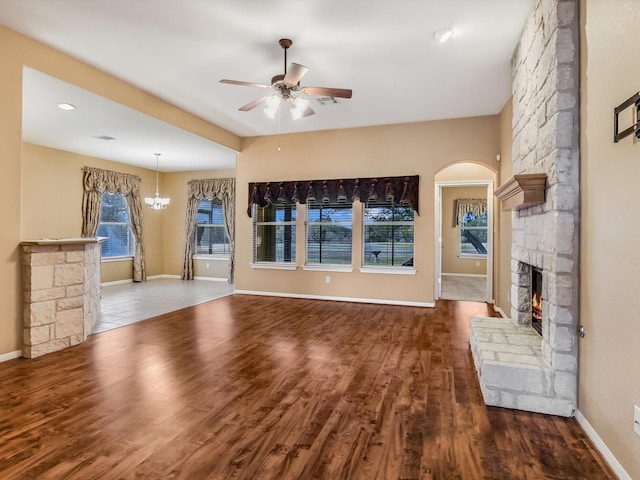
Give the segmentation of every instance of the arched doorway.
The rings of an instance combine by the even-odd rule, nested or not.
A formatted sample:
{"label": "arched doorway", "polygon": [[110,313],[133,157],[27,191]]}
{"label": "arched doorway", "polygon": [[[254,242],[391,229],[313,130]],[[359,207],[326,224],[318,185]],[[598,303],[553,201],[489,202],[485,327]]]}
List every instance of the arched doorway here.
{"label": "arched doorway", "polygon": [[435,283],[435,299],[467,300],[472,301],[491,302],[493,295],[494,246],[493,238],[494,224],[493,206],[493,190],[497,174],[485,165],[469,162],[459,162],[446,167],[435,174],[435,230],[436,234]]}

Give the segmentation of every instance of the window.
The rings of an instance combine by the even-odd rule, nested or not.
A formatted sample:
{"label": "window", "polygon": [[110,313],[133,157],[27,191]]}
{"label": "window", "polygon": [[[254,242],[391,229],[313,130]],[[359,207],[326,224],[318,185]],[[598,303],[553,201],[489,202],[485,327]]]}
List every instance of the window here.
{"label": "window", "polygon": [[468,211],[463,217],[460,226],[460,252],[461,256],[486,256],[487,252],[487,212],[480,214],[475,214]]}
{"label": "window", "polygon": [[414,210],[410,207],[405,205],[373,204],[364,205],[363,220],[363,266],[406,267],[412,267],[414,254]]}
{"label": "window", "polygon": [[229,243],[224,222],[224,218],[222,204],[220,200],[216,198],[212,199],[203,198],[198,203],[196,219],[194,255],[230,255]]}
{"label": "window", "polygon": [[97,236],[109,238],[101,244],[101,258],[128,257],[133,256],[133,252],[134,242],[130,226],[128,207],[125,197],[121,193],[110,194],[105,191],[102,195],[100,221]]}
{"label": "window", "polygon": [[254,263],[266,262],[281,263],[295,263],[296,259],[296,205],[288,205],[270,204],[263,208],[253,205],[253,214],[254,230],[253,234],[254,244]]}
{"label": "window", "polygon": [[318,205],[308,204],[307,209],[306,236],[306,265],[323,264],[350,265],[352,261],[352,206],[340,204],[322,204]]}

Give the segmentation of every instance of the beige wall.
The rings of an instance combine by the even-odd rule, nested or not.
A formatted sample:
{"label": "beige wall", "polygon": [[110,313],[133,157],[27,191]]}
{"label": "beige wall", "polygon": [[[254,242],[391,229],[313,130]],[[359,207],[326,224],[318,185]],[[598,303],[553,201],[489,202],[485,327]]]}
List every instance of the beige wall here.
{"label": "beige wall", "polygon": [[[187,202],[187,182],[195,179],[235,177],[235,170],[215,170],[165,173],[163,195],[168,195],[171,199],[171,205],[162,212],[164,219],[163,231],[162,235],[164,239],[163,272],[170,275],[181,275],[182,271],[183,257],[185,238],[185,217]],[[227,262],[213,261],[194,261],[194,272],[196,276],[222,277],[226,278]],[[206,268],[206,263],[209,263],[209,269]]]}
{"label": "beige wall", "polygon": [[[448,164],[463,161],[484,163],[497,169],[495,158],[498,148],[498,117],[475,118],[285,135],[281,139],[282,151],[277,153],[277,137],[258,137],[245,139],[237,164],[237,193],[239,199],[236,224],[236,288],[241,290],[273,292],[424,303],[434,302],[434,180],[436,172]],[[420,213],[415,222],[415,275],[360,274],[361,250],[360,206],[356,203],[354,211],[354,234],[353,273],[304,271],[300,268],[296,271],[261,270],[251,268],[251,220],[245,212],[249,181],[266,181],[410,175],[420,174]],[[298,221],[298,264],[301,265],[304,250],[303,223]],[[325,284],[325,275],[331,276],[331,284]],[[303,219],[303,208],[298,215]]]}
{"label": "beige wall", "polygon": [[442,230],[442,273],[474,275],[486,275],[487,271],[487,260],[484,258],[466,258],[460,257],[460,225],[454,225],[453,219],[454,217],[454,203],[456,199],[467,198],[487,198],[487,191],[486,187],[444,187],[442,190],[442,217],[443,221]]}
{"label": "beige wall", "polygon": [[[141,178],[141,197],[153,196],[155,189],[155,170],[151,170],[73,153],[25,143],[22,156],[22,239],[73,237],[80,236],[81,227],[82,181],[82,166],[89,166],[136,175]],[[204,171],[159,173],[159,187],[162,195],[171,198],[171,204],[164,210],[143,209],[143,238],[147,275],[152,276],[164,274],[181,275],[187,193],[187,182],[192,179],[234,177],[234,170]],[[132,279],[132,260],[102,262],[101,282]],[[226,277],[227,262],[222,260],[196,261],[197,276]]]}
{"label": "beige wall", "polygon": [[[23,230],[25,235],[41,235],[39,230],[31,224],[22,208],[21,188],[24,183],[21,178],[22,144],[21,122],[22,116],[22,72],[25,65],[103,96],[146,114],[236,150],[240,149],[241,139],[230,133],[118,79],[4,27],[0,26],[0,102],[3,106],[0,113],[0,155],[3,173],[0,179],[0,210],[4,226],[0,231],[0,276],[3,280],[0,297],[3,312],[0,318],[0,355],[17,351],[22,348],[22,301],[19,244]],[[73,214],[63,220],[65,224],[64,230],[73,230]],[[46,227],[48,231],[59,230],[48,221]],[[153,265],[150,274],[154,273],[157,266]],[[70,198],[62,198],[66,202]]]}
{"label": "beige wall", "polygon": [[[580,317],[587,334],[580,342],[579,373],[579,409],[627,472],[631,478],[640,478],[640,437],[633,432],[633,405],[640,405],[640,324],[637,313],[640,282],[638,255],[638,241],[640,234],[637,209],[638,183],[640,176],[640,143],[629,137],[615,144],[612,138],[612,112],[614,108],[639,90],[640,40],[640,5],[637,0],[582,0],[581,5],[582,40],[581,51],[581,264]],[[623,117],[627,127],[630,123],[631,112],[626,112]]]}
{"label": "beige wall", "polygon": [[[82,181],[82,166],[88,166],[135,175],[141,178],[140,194],[142,198],[153,195],[155,190],[155,171],[55,149],[24,143],[22,157],[22,239],[77,237],[81,234],[82,217],[81,212],[83,194]],[[147,276],[163,274],[163,236],[162,232],[164,211],[157,211],[145,209],[143,213],[143,241]],[[102,264],[101,281],[105,282],[132,279],[132,263],[129,259],[120,261],[110,261]],[[164,193],[164,174],[160,174],[160,191]]]}
{"label": "beige wall", "polygon": [[[502,211],[500,203],[494,196],[495,214],[494,218],[496,231],[495,238],[496,248],[494,262],[494,294],[495,304],[509,317],[511,309],[510,301],[511,289],[511,252],[512,230],[512,211]],[[508,100],[500,114],[499,119],[500,150],[501,158],[498,184],[497,187],[501,186],[513,176],[512,169],[512,99]]]}
{"label": "beige wall", "polygon": [[21,170],[20,164],[22,144],[21,136],[22,98],[22,64],[19,53],[9,31],[0,26],[0,105],[0,159],[2,170],[0,177],[0,217],[2,221],[0,232],[0,276],[2,283],[0,290],[0,303],[2,310],[0,317],[0,355],[18,350],[22,347],[22,298],[19,243],[20,239],[20,204]]}

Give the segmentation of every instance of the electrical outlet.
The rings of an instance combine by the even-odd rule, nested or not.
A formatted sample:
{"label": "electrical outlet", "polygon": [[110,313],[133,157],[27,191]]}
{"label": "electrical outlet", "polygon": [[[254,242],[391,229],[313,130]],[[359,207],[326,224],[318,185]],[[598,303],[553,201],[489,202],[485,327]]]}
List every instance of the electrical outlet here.
{"label": "electrical outlet", "polygon": [[326,277],[325,275],[325,282],[326,284],[330,284],[331,282],[331,277],[327,275]]}
{"label": "electrical outlet", "polygon": [[210,265],[207,261],[206,265],[206,269],[209,269],[210,267]]}
{"label": "electrical outlet", "polygon": [[476,261],[476,265],[475,263],[476,267],[478,267],[480,266],[480,262],[478,261]]}
{"label": "electrical outlet", "polygon": [[636,434],[640,436],[640,407],[636,405],[634,405],[634,430]]}

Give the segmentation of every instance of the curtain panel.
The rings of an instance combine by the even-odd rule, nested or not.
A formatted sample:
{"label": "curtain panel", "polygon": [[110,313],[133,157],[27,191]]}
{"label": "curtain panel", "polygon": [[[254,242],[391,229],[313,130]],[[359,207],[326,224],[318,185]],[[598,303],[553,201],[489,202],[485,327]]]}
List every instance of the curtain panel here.
{"label": "curtain panel", "polygon": [[211,199],[218,198],[222,203],[225,228],[229,241],[230,260],[228,282],[233,284],[234,278],[235,236],[235,178],[222,178],[220,179],[210,179],[192,180],[188,182],[187,203],[187,208],[185,220],[185,241],[183,257],[183,268],[181,278],[185,280],[192,280],[194,276],[193,261],[193,246],[197,217],[197,209],[199,201],[204,198]]}
{"label": "curtain panel", "polygon": [[133,264],[133,282],[146,281],[146,274],[144,256],[144,250],[142,242],[142,205],[139,190],[141,179],[137,176],[85,166],[83,170],[83,195],[82,214],[83,218],[81,234],[82,237],[95,237],[99,228],[102,195],[105,191],[111,194],[119,193],[124,196],[128,209],[130,225],[135,241]]}
{"label": "curtain panel", "polygon": [[454,228],[462,223],[465,215],[471,213],[476,216],[482,216],[487,210],[487,199],[470,199],[467,198],[463,199],[458,199],[454,200],[454,213],[453,226]]}
{"label": "curtain panel", "polygon": [[313,202],[324,203],[351,203],[356,200],[365,203],[383,203],[392,202],[411,206],[415,212],[419,214],[418,198],[419,194],[419,175],[409,176],[368,178],[317,180],[262,182],[249,182],[249,194],[247,214],[251,217],[253,204],[263,207],[270,203],[288,204]]}

